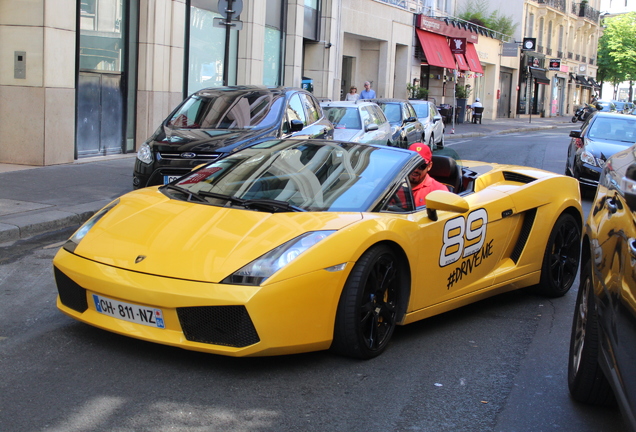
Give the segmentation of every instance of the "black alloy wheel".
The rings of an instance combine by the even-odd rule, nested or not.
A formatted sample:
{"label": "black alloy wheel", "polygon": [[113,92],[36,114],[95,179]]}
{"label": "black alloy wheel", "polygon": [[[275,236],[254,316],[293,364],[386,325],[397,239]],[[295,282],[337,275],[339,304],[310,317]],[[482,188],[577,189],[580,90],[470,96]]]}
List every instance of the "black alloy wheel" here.
{"label": "black alloy wheel", "polygon": [[606,406],[615,404],[615,399],[608,381],[598,363],[599,339],[598,317],[596,311],[591,273],[590,261],[583,264],[581,271],[581,279],[575,306],[570,343],[568,365],[568,386],[570,393],[574,399],[580,402]]}
{"label": "black alloy wheel", "polygon": [[380,245],[367,250],[355,265],[345,284],[338,307],[334,332],[334,338],[331,349],[339,354],[360,359],[369,359],[380,355],[386,348],[396,327],[398,302],[402,275],[398,258],[388,246]]}
{"label": "black alloy wheel", "polygon": [[548,239],[542,265],[540,282],[537,289],[540,294],[550,297],[560,297],[567,293],[575,280],[580,260],[581,232],[581,228],[573,216],[564,212],[555,223]]}

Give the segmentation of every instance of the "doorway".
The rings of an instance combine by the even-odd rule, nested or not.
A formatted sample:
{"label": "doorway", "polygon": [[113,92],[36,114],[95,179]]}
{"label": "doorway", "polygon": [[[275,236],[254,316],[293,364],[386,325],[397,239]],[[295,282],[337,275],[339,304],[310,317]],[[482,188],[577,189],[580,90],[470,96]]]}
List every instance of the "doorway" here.
{"label": "doorway", "polygon": [[499,93],[498,97],[497,114],[497,118],[510,118],[512,79],[512,73],[504,72],[500,72]]}

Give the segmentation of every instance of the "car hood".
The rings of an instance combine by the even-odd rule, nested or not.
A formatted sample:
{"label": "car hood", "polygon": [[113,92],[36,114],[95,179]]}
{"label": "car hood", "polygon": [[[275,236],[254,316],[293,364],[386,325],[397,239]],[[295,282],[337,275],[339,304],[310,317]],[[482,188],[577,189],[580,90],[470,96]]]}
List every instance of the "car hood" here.
{"label": "car hood", "polygon": [[210,282],[218,282],[272,249],[306,232],[320,230],[338,230],[363,218],[360,213],[299,212],[291,213],[269,213],[211,206],[169,199],[154,187],[132,192],[120,198],[120,203],[111,209],[87,234],[75,249],[75,254],[90,260],[112,266],[138,272],[174,278]]}
{"label": "car hood", "polygon": [[605,160],[615,153],[623,150],[633,145],[634,143],[611,140],[591,139],[587,139],[586,142],[585,149],[593,154],[597,157],[605,156]]}
{"label": "car hood", "polygon": [[155,134],[150,142],[152,146],[156,151],[163,152],[176,152],[214,153],[219,152],[223,153],[237,150],[246,146],[254,143],[263,138],[276,136],[277,130],[274,128],[251,130],[205,129],[174,129],[163,126]]}
{"label": "car hood", "polygon": [[361,130],[351,129],[339,129],[334,129],[334,134],[333,139],[339,141],[353,141],[359,139],[363,133]]}

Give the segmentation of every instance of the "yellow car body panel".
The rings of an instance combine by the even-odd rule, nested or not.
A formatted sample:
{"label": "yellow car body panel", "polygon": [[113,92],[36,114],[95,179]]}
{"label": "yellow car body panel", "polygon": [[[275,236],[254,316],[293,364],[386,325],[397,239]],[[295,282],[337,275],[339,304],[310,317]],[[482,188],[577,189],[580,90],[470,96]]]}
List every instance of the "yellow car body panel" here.
{"label": "yellow car body panel", "polygon": [[[112,210],[92,228],[72,253],[61,248],[54,260],[54,266],[86,291],[88,309],[81,313],[65,305],[58,298],[58,308],[73,318],[107,330],[141,339],[188,349],[232,356],[274,355],[327,349],[331,345],[339,299],[348,277],[359,258],[374,245],[386,243],[406,259],[410,276],[409,297],[400,324],[405,324],[453,309],[501,292],[538,283],[546,244],[554,223],[563,212],[571,212],[580,222],[582,213],[577,180],[534,169],[464,161],[464,165],[480,173],[473,192],[458,198],[449,192],[438,192],[439,202],[454,211],[435,210],[435,219],[425,209],[403,214],[384,212],[365,213],[313,212],[270,213],[211,206],[169,199],[155,188],[142,189],[124,196]],[[176,308],[241,305],[245,307],[258,335],[258,342],[241,348],[186,340]],[[336,230],[257,286],[220,283],[229,275],[278,246],[308,231]],[[114,318],[98,312],[91,298],[94,294],[127,303],[161,309],[166,328],[160,329]],[[519,256],[511,258],[520,240],[526,212],[536,212],[536,220]],[[506,170],[537,179],[526,184],[505,179],[502,173]]]}

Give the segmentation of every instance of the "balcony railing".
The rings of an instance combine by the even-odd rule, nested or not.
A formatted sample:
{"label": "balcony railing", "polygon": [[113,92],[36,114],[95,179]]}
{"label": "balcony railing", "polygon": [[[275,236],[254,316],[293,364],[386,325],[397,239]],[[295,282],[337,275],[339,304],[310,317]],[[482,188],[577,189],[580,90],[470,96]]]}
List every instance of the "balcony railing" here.
{"label": "balcony railing", "polygon": [[565,13],[566,9],[566,0],[533,0],[536,2],[540,4],[541,5],[545,5]]}
{"label": "balcony railing", "polygon": [[552,53],[552,49],[551,48],[547,48],[546,51],[546,55],[550,55],[551,57]]}
{"label": "balcony railing", "polygon": [[573,57],[573,53],[572,52],[568,52],[567,54],[567,58],[570,59],[574,58]]}
{"label": "balcony railing", "polygon": [[593,8],[586,2],[576,3],[572,2],[572,13],[580,17],[589,19],[597,23],[599,22],[600,13],[601,12]]}

